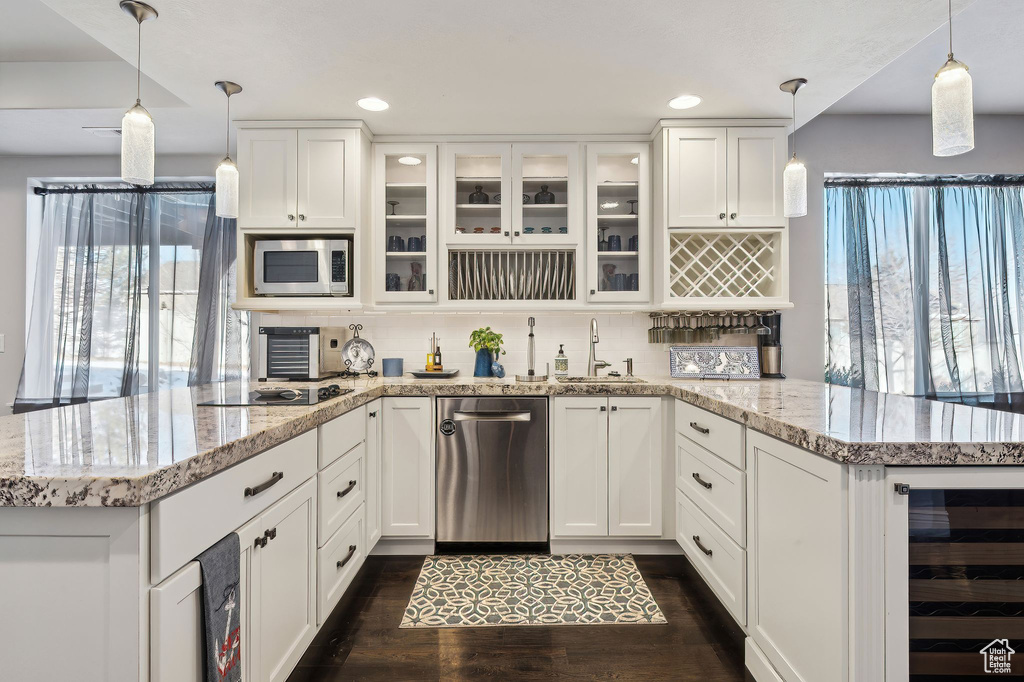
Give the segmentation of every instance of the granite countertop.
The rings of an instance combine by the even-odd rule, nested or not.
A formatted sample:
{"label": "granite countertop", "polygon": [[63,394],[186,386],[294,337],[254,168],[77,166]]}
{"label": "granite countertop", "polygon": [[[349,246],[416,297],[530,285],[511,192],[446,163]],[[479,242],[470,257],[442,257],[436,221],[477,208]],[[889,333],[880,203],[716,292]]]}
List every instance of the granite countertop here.
{"label": "granite countertop", "polygon": [[216,397],[224,388],[220,385],[184,388],[0,418],[0,506],[139,506],[196,482],[380,396],[491,395],[671,395],[806,449],[844,463],[902,465],[1024,464],[1024,416],[990,410],[798,380],[704,381],[651,377],[641,384],[561,384],[554,382],[518,385],[513,379],[479,379],[460,377],[450,380],[384,379],[336,380],[354,392],[314,406],[199,407],[195,404]]}

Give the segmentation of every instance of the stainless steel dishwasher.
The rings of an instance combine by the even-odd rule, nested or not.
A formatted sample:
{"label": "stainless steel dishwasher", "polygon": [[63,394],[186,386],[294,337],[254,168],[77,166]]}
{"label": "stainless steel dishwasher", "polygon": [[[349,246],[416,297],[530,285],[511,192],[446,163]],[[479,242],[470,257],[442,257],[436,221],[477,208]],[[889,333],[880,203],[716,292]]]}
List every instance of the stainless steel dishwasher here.
{"label": "stainless steel dishwasher", "polygon": [[547,398],[474,397],[474,398],[437,398],[437,496],[437,541],[453,543],[539,543],[548,541],[548,511]]}

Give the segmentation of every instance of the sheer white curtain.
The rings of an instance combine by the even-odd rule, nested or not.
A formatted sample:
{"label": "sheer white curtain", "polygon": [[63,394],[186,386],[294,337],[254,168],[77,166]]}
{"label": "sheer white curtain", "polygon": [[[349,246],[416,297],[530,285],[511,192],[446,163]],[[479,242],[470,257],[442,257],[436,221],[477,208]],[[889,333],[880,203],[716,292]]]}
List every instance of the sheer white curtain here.
{"label": "sheer white curtain", "polygon": [[[16,411],[130,394],[189,384],[197,339],[221,338],[221,353],[212,360],[205,381],[230,376],[248,376],[248,315],[230,309],[234,286],[224,286],[225,278],[233,278],[234,247],[226,254],[223,242],[234,241],[235,222],[216,219],[212,205],[213,195],[209,186],[160,184],[149,190],[97,187],[51,188],[45,195],[34,277],[30,285],[30,315],[24,367],[16,401]],[[201,285],[201,271],[208,252],[210,274],[206,292]],[[208,241],[210,216],[220,227],[215,239]]]}
{"label": "sheer white curtain", "polygon": [[1022,396],[1021,365],[1024,349],[1020,326],[1024,320],[1024,178],[1016,176],[924,177],[826,180],[826,284],[828,348],[827,381],[898,393],[947,396],[995,396],[1017,404]]}

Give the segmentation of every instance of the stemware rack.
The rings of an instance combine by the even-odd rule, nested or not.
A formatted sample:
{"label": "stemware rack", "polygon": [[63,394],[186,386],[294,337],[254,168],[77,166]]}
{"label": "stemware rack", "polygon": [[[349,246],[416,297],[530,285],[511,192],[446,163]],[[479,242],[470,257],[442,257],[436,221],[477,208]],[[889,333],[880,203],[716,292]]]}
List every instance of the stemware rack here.
{"label": "stemware rack", "polygon": [[710,311],[654,312],[650,313],[651,325],[648,331],[648,343],[714,343],[719,341],[721,337],[726,335],[739,336],[748,335],[752,338],[769,336],[772,332],[767,320],[778,313],[773,310],[744,310],[742,311]]}

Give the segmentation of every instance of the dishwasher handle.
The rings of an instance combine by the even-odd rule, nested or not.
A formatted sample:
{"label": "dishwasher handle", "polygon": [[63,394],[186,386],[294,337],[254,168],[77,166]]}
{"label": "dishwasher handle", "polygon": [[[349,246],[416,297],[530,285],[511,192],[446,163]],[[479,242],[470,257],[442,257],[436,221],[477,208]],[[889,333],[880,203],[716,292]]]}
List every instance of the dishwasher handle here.
{"label": "dishwasher handle", "polygon": [[482,411],[455,411],[452,419],[457,422],[462,421],[503,421],[526,422],[531,421],[531,415],[530,411],[510,412]]}

